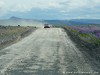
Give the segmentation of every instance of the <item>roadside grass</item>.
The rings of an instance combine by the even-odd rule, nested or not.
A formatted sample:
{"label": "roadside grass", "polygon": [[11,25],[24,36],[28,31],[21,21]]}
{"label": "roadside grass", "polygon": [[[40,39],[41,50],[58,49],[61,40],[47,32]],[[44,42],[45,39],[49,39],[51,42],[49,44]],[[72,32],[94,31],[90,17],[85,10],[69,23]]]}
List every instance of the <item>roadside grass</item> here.
{"label": "roadside grass", "polygon": [[0,28],[0,49],[7,47],[7,46],[16,42],[22,38],[28,35],[37,28],[34,27],[26,26],[27,27],[22,26],[24,27],[20,26],[21,27],[17,26],[5,26],[7,27],[3,26],[1,27]]}
{"label": "roadside grass", "polygon": [[[65,30],[68,34],[72,40],[74,42],[75,42],[77,47],[81,50],[82,50],[83,53],[84,51],[89,54],[92,58],[99,62],[100,62],[100,38],[95,36],[94,32],[86,32],[88,31],[82,32],[84,31],[80,32],[78,29],[74,29],[72,26],[72,28],[68,26],[65,26],[61,28],[64,28]],[[79,27],[78,26],[78,28],[79,28]],[[84,28],[85,28],[85,27],[84,26]]]}
{"label": "roadside grass", "polygon": [[88,43],[90,43],[96,46],[96,45],[99,46],[100,46],[100,38],[96,37],[94,33],[92,32],[81,32],[78,30],[74,29],[70,27],[65,27],[65,29],[66,29],[72,33],[74,35],[75,35],[85,42]]}

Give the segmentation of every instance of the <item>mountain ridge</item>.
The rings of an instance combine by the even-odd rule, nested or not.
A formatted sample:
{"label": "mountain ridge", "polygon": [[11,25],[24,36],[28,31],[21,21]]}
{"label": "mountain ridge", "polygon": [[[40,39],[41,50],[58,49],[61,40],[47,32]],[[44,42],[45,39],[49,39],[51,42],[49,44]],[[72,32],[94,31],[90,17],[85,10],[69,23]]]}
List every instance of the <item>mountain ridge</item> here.
{"label": "mountain ridge", "polygon": [[16,25],[14,26],[19,25],[24,25],[28,26],[26,25],[32,25],[30,26],[37,24],[42,24],[47,23],[53,25],[100,25],[100,19],[77,19],[63,20],[41,20],[31,19],[27,19],[21,18],[14,16],[10,17],[9,19],[1,20],[0,21],[0,25]]}

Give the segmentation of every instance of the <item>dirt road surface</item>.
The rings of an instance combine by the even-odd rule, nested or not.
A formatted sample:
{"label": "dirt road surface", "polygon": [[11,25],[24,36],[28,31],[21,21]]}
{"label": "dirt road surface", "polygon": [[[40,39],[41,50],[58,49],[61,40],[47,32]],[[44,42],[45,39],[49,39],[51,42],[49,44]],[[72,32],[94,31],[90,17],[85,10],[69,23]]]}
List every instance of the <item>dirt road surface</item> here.
{"label": "dirt road surface", "polygon": [[88,58],[89,57],[85,57],[82,53],[75,45],[70,39],[64,30],[60,28],[51,28],[47,29],[39,28],[41,29],[37,29],[37,30],[27,37],[23,39],[17,43],[10,46],[4,49],[0,50],[0,75],[100,75],[95,69],[94,65],[91,66],[89,62],[87,62]]}

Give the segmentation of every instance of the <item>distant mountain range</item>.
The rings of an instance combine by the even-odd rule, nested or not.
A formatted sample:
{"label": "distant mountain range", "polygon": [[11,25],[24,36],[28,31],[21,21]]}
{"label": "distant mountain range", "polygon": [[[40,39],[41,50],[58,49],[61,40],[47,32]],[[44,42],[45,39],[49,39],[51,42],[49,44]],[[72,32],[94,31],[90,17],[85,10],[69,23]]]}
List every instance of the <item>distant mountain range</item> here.
{"label": "distant mountain range", "polygon": [[32,19],[26,19],[20,18],[13,16],[11,18],[3,20],[0,20],[0,25],[5,26],[9,26],[7,25],[14,26],[19,26],[17,25],[26,26],[39,26],[44,24],[43,21],[36,20]]}
{"label": "distant mountain range", "polygon": [[37,26],[44,25],[46,23],[53,25],[100,25],[100,19],[79,19],[65,20],[41,20],[27,19],[20,18],[13,16],[12,17],[8,18],[10,19],[0,20],[0,25],[7,26],[9,25],[14,26],[20,25],[25,26]]}
{"label": "distant mountain range", "polygon": [[13,16],[8,19],[17,20],[19,20],[23,18],[19,18],[17,17]]}
{"label": "distant mountain range", "polygon": [[46,20],[44,21],[53,25],[100,25],[100,19],[73,19],[71,20]]}

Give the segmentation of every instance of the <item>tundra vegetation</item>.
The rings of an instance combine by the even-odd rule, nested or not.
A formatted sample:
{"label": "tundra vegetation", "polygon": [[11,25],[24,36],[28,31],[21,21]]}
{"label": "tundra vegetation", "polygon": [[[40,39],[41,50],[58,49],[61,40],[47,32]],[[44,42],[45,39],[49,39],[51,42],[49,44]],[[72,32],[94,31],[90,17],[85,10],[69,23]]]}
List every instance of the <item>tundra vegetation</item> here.
{"label": "tundra vegetation", "polygon": [[83,50],[84,52],[85,50],[87,54],[88,53],[91,57],[96,59],[96,60],[100,62],[100,26],[88,25],[86,26],[66,26],[63,28],[67,31],[68,35],[72,38],[71,39],[77,43],[78,47],[80,46]]}
{"label": "tundra vegetation", "polygon": [[17,41],[31,33],[34,29],[37,29],[35,27],[29,26],[19,26],[21,25],[15,26],[9,26],[11,25],[7,26],[4,26],[0,25],[0,49],[1,49],[7,45],[8,45],[13,42]]}

